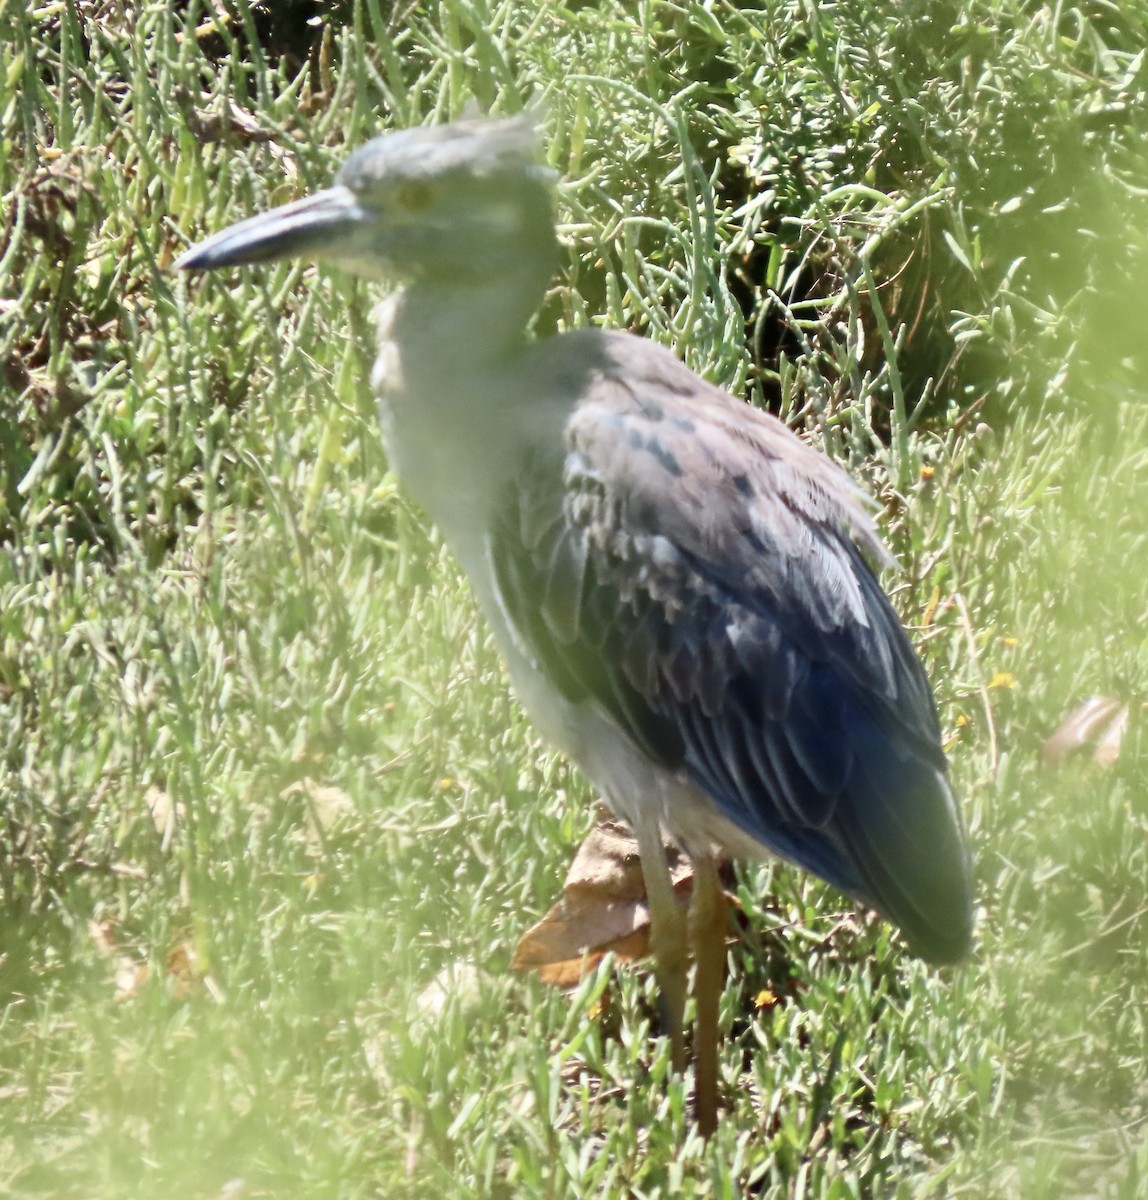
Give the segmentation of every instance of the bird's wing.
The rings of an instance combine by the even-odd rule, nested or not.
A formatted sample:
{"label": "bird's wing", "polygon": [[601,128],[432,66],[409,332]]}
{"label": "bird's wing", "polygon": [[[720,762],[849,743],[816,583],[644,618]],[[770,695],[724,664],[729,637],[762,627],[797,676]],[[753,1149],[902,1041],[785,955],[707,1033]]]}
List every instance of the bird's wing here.
{"label": "bird's wing", "polygon": [[967,944],[970,904],[963,834],[948,786],[931,691],[908,638],[856,542],[883,556],[860,496],[848,477],[777,422],[702,382],[669,355],[630,338],[585,383],[566,423],[563,446],[527,450],[500,509],[490,549],[502,605],[524,644],[569,700],[597,705],[656,763],[690,776],[735,824],[774,851],[816,872],[894,920],[928,958],[958,958]]}

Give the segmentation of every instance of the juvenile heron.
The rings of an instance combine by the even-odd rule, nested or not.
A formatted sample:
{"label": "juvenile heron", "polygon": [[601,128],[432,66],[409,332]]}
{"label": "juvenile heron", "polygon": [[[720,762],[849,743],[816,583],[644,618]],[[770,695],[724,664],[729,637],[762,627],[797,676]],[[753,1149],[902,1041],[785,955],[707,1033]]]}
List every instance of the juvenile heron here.
{"label": "juvenile heron", "polygon": [[[969,947],[972,911],[969,864],[961,821],[949,787],[930,685],[869,562],[889,564],[860,491],[842,471],[779,422],[700,379],[665,349],[624,333],[583,330],[529,342],[524,331],[557,265],[549,174],[535,164],[534,128],[522,118],[409,130],[375,139],[349,157],[331,188],[225,229],[186,253],[176,265],[190,271],[303,257],[404,284],[378,310],[379,356],[372,375],[392,468],[439,528],[464,568],[524,705],[546,736],[578,762],[638,838],[651,915],[651,937],[674,1066],[686,1066],[683,1026],[689,948],[696,958],[696,1104],[698,1125],[708,1135],[717,1119],[716,1037],[726,929],[715,855],[779,856],[812,871],[900,927],[917,954],[939,963],[957,961]],[[663,829],[693,858],[696,879],[688,918],[674,898],[661,841]]]}

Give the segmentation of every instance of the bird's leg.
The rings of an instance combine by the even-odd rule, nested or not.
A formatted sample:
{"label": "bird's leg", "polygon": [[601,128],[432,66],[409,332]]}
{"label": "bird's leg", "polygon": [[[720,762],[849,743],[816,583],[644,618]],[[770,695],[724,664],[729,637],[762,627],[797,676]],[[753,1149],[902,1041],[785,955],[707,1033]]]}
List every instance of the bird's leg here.
{"label": "bird's leg", "polygon": [[635,828],[650,914],[651,946],[655,961],[655,971],[660,993],[660,1006],[664,1026],[670,1038],[672,1064],[675,1071],[681,1072],[686,1064],[684,1020],[689,952],[686,912],[675,895],[658,824],[642,824]]}
{"label": "bird's leg", "polygon": [[696,1090],[695,1095],[697,1125],[703,1137],[709,1138],[716,1130],[718,1097],[717,1090],[718,1036],[719,1005],[724,979],[726,930],[727,924],[725,899],[715,859],[709,854],[695,858],[692,896],[688,918],[689,934],[695,960],[694,990],[697,1019],[694,1045]]}

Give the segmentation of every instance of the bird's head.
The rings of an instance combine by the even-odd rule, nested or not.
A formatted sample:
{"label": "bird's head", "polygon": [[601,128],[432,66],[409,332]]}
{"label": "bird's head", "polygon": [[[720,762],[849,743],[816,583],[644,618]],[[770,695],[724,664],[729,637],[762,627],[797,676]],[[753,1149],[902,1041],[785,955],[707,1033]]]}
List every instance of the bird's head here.
{"label": "bird's head", "polygon": [[526,116],[498,121],[470,120],[444,126],[417,128],[378,137],[350,155],[330,188],[233,225],[198,244],[176,261],[176,268],[194,271],[295,258],[329,262],[365,277],[442,280],[453,285],[502,273],[526,256],[552,258],[554,238],[549,172],[537,165],[534,125]]}

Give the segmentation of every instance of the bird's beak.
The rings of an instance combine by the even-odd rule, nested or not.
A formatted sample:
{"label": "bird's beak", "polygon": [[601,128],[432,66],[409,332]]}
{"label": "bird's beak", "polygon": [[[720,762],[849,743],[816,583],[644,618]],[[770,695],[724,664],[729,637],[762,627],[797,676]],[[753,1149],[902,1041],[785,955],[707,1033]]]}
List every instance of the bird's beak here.
{"label": "bird's beak", "polygon": [[295,258],[336,261],[354,258],[364,229],[372,221],[348,187],[337,185],[237,223],[206,239],[183,254],[174,265],[178,270],[201,271],[233,265],[252,264]]}

